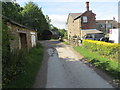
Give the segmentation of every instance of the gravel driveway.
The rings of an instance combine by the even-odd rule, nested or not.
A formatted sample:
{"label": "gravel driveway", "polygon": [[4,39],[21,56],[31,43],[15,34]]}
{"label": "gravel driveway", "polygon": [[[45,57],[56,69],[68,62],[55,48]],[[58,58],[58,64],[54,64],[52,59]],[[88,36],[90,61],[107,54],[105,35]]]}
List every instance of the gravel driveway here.
{"label": "gravel driveway", "polygon": [[[43,69],[38,72],[38,76],[37,77],[34,85],[32,86],[35,88],[42,88],[40,87],[49,88],[113,88],[112,85],[111,85],[100,76],[91,68],[87,66],[87,65],[80,61],[81,58],[82,60],[82,55],[81,57],[74,53],[69,46],[63,44],[58,41],[41,41],[41,42],[45,47],[45,53],[46,51],[44,58],[44,64],[42,68],[46,68],[47,69]],[[43,84],[44,81],[44,86]]]}

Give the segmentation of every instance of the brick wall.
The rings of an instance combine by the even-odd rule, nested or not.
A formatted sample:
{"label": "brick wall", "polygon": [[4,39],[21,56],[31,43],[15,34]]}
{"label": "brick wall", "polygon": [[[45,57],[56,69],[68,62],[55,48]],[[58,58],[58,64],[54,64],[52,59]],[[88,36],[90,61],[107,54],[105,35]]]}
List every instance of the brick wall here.
{"label": "brick wall", "polygon": [[[86,11],[86,12],[82,14],[81,19],[81,28],[84,29],[96,29],[96,25],[95,14],[91,12],[93,11]],[[83,16],[87,16],[88,18],[88,22],[87,23],[83,23]]]}

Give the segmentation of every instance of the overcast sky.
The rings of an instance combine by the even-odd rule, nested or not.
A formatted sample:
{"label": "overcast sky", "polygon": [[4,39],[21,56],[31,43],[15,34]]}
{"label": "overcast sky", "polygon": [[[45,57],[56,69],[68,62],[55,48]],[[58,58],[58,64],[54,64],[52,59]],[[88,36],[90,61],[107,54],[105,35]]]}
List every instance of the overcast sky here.
{"label": "overcast sky", "polygon": [[[67,20],[69,12],[70,13],[82,13],[86,11],[86,3],[85,5],[86,0],[59,0],[61,1],[55,0],[30,0],[32,1],[38,5],[40,7],[42,7],[42,12],[43,10],[44,15],[49,15],[49,16],[51,20],[51,24],[52,24],[57,27],[60,28],[65,28],[66,26],[65,24]],[[114,16],[118,22],[118,1],[120,0],[88,0],[90,3],[90,10],[92,10],[96,15],[96,19],[104,20],[107,19],[113,19]],[[29,0],[20,1],[20,0],[19,1],[17,0],[17,4],[18,3],[22,6],[24,6]]]}

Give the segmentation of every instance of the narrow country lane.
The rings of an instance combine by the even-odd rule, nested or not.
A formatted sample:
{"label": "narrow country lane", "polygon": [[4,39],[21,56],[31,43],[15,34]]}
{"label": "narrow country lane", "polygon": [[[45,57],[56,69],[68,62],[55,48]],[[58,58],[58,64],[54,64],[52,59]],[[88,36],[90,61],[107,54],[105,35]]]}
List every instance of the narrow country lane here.
{"label": "narrow country lane", "polygon": [[[45,47],[46,53],[46,57],[44,57],[48,60],[46,62],[47,67],[46,72],[46,77],[38,74],[36,81],[33,87],[36,88],[42,87],[49,88],[113,88],[110,84],[101,77],[92,69],[82,62],[79,60],[83,58],[79,56],[74,53],[69,46],[63,44],[58,41],[41,41],[41,42]],[[42,82],[46,81],[45,82],[45,85],[41,86]],[[44,70],[43,72],[45,72]],[[41,76],[41,78],[39,77]],[[41,80],[42,77],[42,81]]]}

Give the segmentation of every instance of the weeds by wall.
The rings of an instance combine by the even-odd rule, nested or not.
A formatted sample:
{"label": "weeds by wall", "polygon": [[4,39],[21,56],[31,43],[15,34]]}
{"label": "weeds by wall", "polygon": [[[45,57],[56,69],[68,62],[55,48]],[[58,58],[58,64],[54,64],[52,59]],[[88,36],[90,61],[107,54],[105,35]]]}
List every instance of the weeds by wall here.
{"label": "weeds by wall", "polygon": [[24,69],[26,60],[25,57],[27,54],[28,53],[23,50],[19,50],[21,51],[9,52],[9,53],[6,59],[5,57],[2,62],[2,79],[3,87],[8,84],[12,82],[14,80],[21,74],[25,72]]}
{"label": "weeds by wall", "polygon": [[26,51],[22,49],[18,51],[13,52],[15,53],[11,52],[9,56],[9,61],[8,61],[5,63],[3,63],[3,79],[2,77],[3,81],[3,88],[31,88],[31,87],[34,82],[37,72],[38,71],[40,66],[41,66],[41,63],[43,59],[43,47],[39,44],[37,44],[37,46],[33,48],[30,49],[29,52]]}

